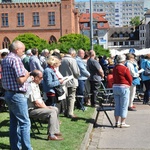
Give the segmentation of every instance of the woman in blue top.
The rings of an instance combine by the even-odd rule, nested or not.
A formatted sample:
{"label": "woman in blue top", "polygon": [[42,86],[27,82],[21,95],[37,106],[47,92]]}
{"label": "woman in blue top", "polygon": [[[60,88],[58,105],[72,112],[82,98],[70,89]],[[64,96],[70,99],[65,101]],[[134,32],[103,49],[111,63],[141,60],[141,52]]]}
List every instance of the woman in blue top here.
{"label": "woman in blue top", "polygon": [[[145,75],[144,72],[142,72],[141,77],[142,80],[144,84],[146,89],[144,93],[144,97],[143,104],[147,104],[149,100],[150,94],[150,75],[148,76]],[[142,68],[145,70],[146,68],[150,68],[150,54],[146,54],[148,55],[146,57],[141,59],[141,65],[140,63],[141,67]]]}
{"label": "woman in blue top", "polygon": [[64,80],[60,79],[59,78],[56,74],[56,68],[61,64],[61,60],[60,60],[55,56],[50,56],[47,61],[48,66],[47,67],[44,71],[43,74],[43,91],[47,94],[48,100],[46,101],[46,105],[51,106],[56,106],[56,104],[58,100],[58,98],[56,94],[55,93],[54,87],[55,87],[63,83],[63,81]]}

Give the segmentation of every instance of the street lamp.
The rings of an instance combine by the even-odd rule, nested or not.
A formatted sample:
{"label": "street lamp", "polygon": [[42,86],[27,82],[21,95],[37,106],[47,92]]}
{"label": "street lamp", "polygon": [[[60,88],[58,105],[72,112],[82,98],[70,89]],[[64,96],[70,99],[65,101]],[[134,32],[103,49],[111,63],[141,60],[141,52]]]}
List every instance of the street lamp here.
{"label": "street lamp", "polygon": [[92,0],[90,0],[90,46],[92,51],[93,49],[93,13],[92,8],[93,8],[92,4]]}

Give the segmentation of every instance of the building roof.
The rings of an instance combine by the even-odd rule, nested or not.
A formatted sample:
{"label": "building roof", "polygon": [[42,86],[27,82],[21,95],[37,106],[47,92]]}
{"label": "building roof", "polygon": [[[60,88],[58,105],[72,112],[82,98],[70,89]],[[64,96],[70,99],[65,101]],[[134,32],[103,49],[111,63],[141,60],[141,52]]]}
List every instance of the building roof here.
{"label": "building roof", "polygon": [[150,15],[150,9],[144,14],[145,15]]}
{"label": "building roof", "polygon": [[131,26],[129,27],[114,27],[110,28],[109,33],[109,34],[117,32],[115,33],[119,33],[122,32],[123,33],[128,32],[128,33],[132,31],[133,31],[134,28]]}
{"label": "building roof", "polygon": [[[115,41],[118,40],[116,41],[131,40],[139,40],[139,33],[138,26],[134,31],[134,27],[130,26],[131,27],[116,27],[110,28],[109,32],[108,33],[108,39],[111,41]],[[131,32],[133,35],[133,37],[130,37]],[[120,37],[120,34],[124,35],[122,36],[124,37]],[[114,37],[114,35],[117,35],[117,37]]]}
{"label": "building roof", "polygon": [[[103,18],[105,15],[104,13],[93,13],[93,21],[102,22],[109,22],[107,20]],[[82,13],[80,16],[79,22],[81,23],[84,22],[82,23],[86,22],[90,22],[90,14],[88,13]]]}
{"label": "building roof", "polygon": [[[105,14],[106,13],[93,13],[93,22],[99,23],[103,23],[101,24],[103,25],[97,24],[97,29],[108,29],[109,27],[108,21],[104,18]],[[88,13],[82,13],[80,16],[79,22],[81,27],[84,23],[90,23],[90,14]],[[90,29],[90,27],[84,27],[84,29]]]}

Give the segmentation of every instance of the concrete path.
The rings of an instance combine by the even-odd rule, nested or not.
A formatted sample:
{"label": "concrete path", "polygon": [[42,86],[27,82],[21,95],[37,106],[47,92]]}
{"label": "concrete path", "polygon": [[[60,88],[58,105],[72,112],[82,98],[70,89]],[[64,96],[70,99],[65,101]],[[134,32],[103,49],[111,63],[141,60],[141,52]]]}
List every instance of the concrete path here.
{"label": "concrete path", "polygon": [[[128,112],[128,116],[126,120],[126,123],[131,125],[130,128],[114,128],[114,129],[111,127],[109,122],[103,112],[100,113],[97,124],[101,124],[94,128],[92,129],[90,134],[89,135],[89,140],[85,149],[88,150],[150,150],[150,106],[148,105],[143,105],[142,102],[134,102],[135,106],[137,107],[137,111],[130,111]],[[113,123],[115,123],[114,117],[114,113],[115,112],[112,111],[108,112],[108,113]]]}

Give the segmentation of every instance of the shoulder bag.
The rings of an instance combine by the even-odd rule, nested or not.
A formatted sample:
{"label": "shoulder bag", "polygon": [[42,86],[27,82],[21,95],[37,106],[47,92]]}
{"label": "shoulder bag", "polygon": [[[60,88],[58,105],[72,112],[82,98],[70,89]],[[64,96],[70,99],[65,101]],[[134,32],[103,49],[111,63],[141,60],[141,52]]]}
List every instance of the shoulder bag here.
{"label": "shoulder bag", "polygon": [[57,85],[59,86],[54,87],[55,93],[57,97],[58,97],[62,96],[65,92],[62,86],[61,85]]}

